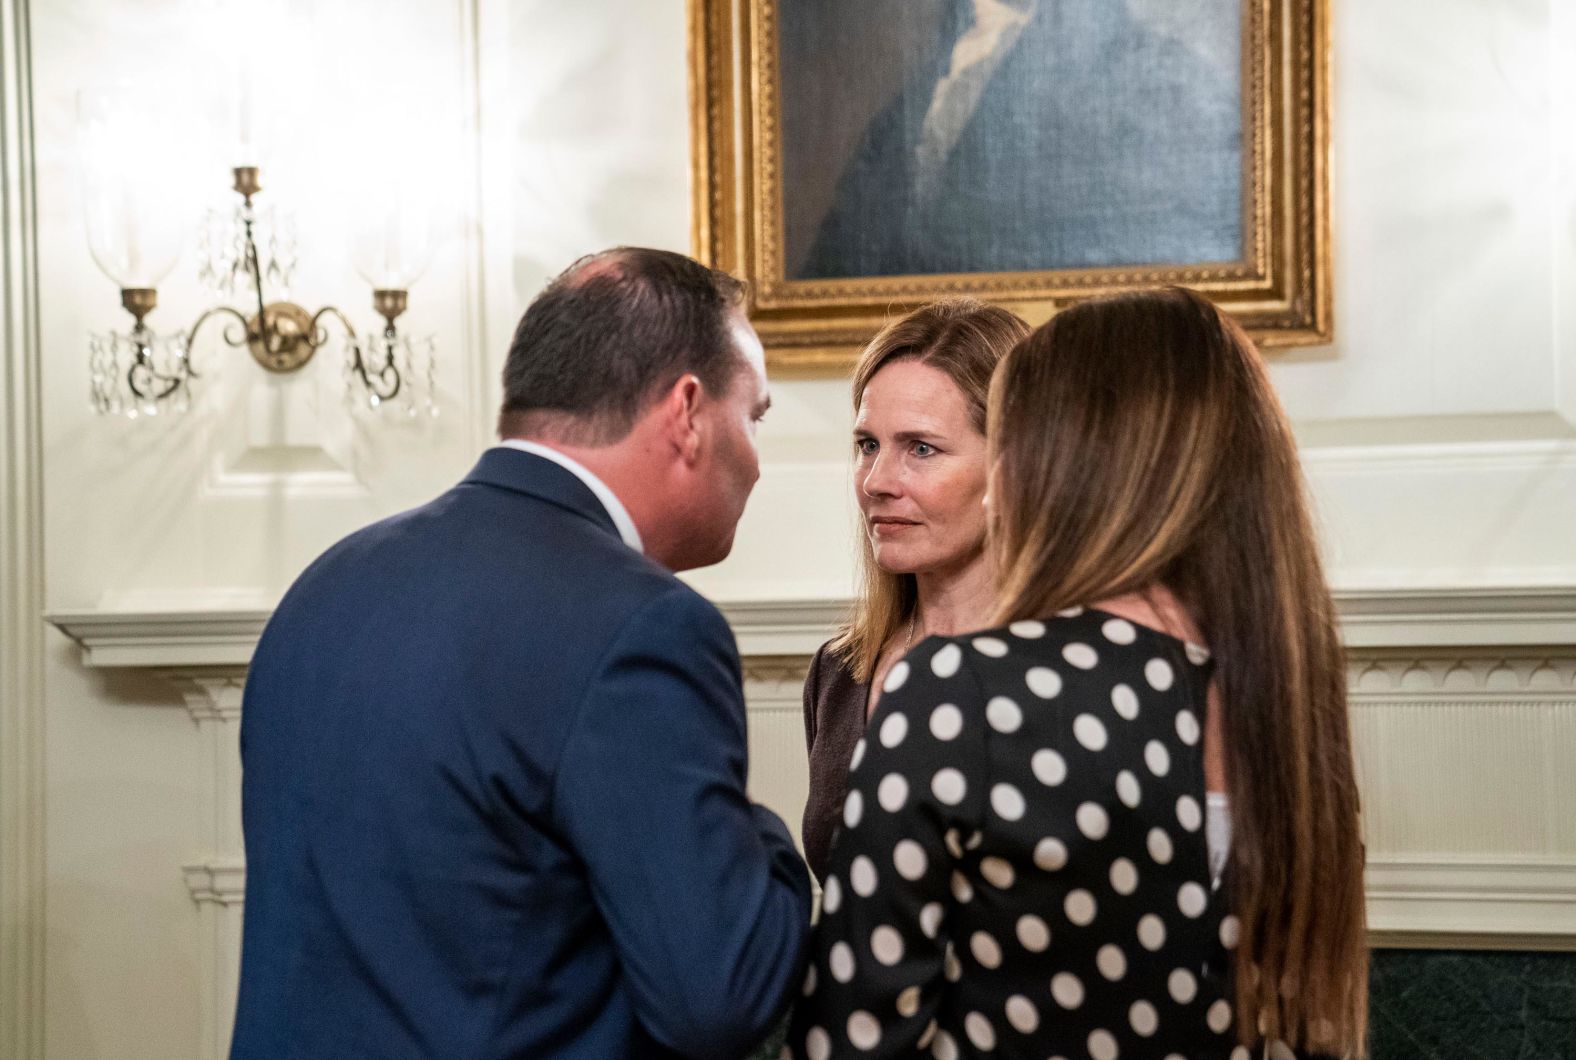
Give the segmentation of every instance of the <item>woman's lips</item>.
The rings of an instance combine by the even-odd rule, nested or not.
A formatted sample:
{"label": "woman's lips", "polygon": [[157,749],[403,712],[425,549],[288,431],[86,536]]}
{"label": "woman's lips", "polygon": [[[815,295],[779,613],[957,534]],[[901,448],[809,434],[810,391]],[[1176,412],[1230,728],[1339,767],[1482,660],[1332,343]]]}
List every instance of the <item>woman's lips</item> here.
{"label": "woman's lips", "polygon": [[898,533],[921,525],[917,521],[886,517],[877,517],[869,520],[871,532],[883,536]]}

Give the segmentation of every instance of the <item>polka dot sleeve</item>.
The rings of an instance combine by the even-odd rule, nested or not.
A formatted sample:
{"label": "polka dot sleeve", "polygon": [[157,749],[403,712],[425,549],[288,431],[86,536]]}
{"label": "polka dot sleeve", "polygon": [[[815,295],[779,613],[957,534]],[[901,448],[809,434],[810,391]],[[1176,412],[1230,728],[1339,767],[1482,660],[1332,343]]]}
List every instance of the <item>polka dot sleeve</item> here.
{"label": "polka dot sleeve", "polygon": [[886,680],[879,706],[850,763],[849,787],[830,863],[802,999],[788,1041],[796,1056],[817,1060],[846,1056],[870,1057],[904,1055],[933,1046],[939,1033],[935,1013],[946,983],[960,975],[956,948],[972,945],[974,959],[988,964],[993,939],[954,939],[949,912],[972,897],[973,884],[957,869],[992,793],[982,790],[985,766],[984,699],[957,643],[932,637],[895,665]]}

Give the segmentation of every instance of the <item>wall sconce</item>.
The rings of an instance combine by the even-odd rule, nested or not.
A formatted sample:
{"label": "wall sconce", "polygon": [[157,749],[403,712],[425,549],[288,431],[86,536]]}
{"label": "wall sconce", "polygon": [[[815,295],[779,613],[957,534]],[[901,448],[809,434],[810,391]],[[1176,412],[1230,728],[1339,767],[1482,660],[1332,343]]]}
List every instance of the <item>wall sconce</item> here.
{"label": "wall sconce", "polygon": [[395,175],[384,188],[371,190],[352,209],[351,257],[359,273],[373,288],[372,307],[384,322],[380,333],[360,334],[345,313],[330,304],[313,313],[288,298],[294,264],[294,241],[274,216],[266,266],[259,252],[259,215],[253,200],[262,190],[260,167],[247,164],[233,168],[233,190],[241,197],[226,235],[223,219],[210,216],[204,228],[205,260],[199,274],[220,298],[245,298],[244,309],[223,303],[204,310],[186,331],[167,337],[156,336],[145,320],[157,305],[157,286],[179,258],[188,231],[174,190],[160,182],[160,167],[144,164],[164,131],[154,130],[156,108],[137,105],[134,95],[89,90],[79,97],[78,128],[89,249],[98,267],[121,288],[121,304],[134,318],[131,331],[90,337],[91,403],[98,413],[134,418],[190,408],[194,381],[203,378],[191,362],[194,344],[211,319],[231,318],[221,335],[230,348],[246,348],[257,363],[274,374],[299,371],[340,331],[344,342],[346,398],[349,405],[373,408],[394,404],[410,415],[437,413],[433,388],[434,344],[430,338],[414,341],[399,331],[395,322],[407,309],[409,288],[425,270],[435,248],[436,234],[430,202],[413,201]]}

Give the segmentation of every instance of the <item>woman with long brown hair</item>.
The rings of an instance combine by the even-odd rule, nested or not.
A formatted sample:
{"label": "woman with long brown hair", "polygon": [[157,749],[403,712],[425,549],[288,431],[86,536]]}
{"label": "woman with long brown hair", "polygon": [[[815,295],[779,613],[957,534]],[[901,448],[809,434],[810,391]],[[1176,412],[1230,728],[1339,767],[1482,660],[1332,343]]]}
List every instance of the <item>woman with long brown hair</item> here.
{"label": "woman with long brown hair", "polygon": [[800,1056],[954,1055],[1229,1058],[1308,1052],[1357,1057],[1365,1052],[1367,967],[1357,795],[1348,731],[1342,651],[1307,509],[1294,441],[1260,359],[1239,327],[1197,294],[1173,288],[1092,301],[1067,309],[1016,347],[999,365],[989,398],[990,550],[1000,594],[994,630],[926,641],[892,668],[868,738],[854,753],[843,832],[831,855],[805,1001],[790,1039]]}
{"label": "woman with long brown hair", "polygon": [[985,420],[989,383],[999,359],[1030,330],[1025,322],[1007,311],[970,298],[931,303],[892,323],[872,340],[857,362],[853,376],[854,432],[854,488],[864,533],[860,534],[863,588],[848,623],[812,658],[803,695],[811,783],[801,832],[807,860],[819,879],[824,874],[826,853],[843,810],[850,757],[879,698],[879,682],[903,653],[928,635],[961,632],[986,624],[996,604],[984,554],[986,461]]}

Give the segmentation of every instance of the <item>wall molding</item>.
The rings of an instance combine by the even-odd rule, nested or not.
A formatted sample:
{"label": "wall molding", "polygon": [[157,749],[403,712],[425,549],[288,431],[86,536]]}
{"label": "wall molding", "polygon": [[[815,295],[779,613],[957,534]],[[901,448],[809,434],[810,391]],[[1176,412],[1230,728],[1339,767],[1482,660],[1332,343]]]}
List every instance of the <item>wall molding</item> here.
{"label": "wall molding", "polygon": [[29,3],[25,0],[0,0],[0,695],[0,1054],[13,1060],[39,1060],[43,1056],[45,971],[44,720],[44,626],[42,462],[36,208],[34,182]]}
{"label": "wall molding", "polygon": [[[1350,591],[1336,594],[1347,644],[1354,723],[1387,735],[1399,756],[1376,784],[1434,775],[1442,766],[1430,753],[1455,761],[1479,746],[1476,726],[1509,723],[1530,746],[1551,747],[1576,709],[1576,588]],[[1528,849],[1564,850],[1550,829],[1542,842],[1503,855],[1469,849],[1513,842],[1507,835],[1488,842],[1480,818],[1460,850],[1452,851],[1447,834],[1407,828],[1374,833],[1397,843],[1394,851],[1374,846],[1368,868],[1369,919],[1375,945],[1448,945],[1464,948],[1576,949],[1576,854],[1529,854]],[[234,606],[211,609],[56,612],[48,619],[81,645],[84,666],[149,668],[174,680],[192,717],[213,735],[216,813],[211,858],[182,867],[187,888],[201,908],[239,912],[244,893],[244,866],[239,856],[238,775],[229,773],[247,661],[270,614],[265,608]],[[757,722],[799,712],[805,659],[826,640],[847,610],[846,600],[736,602],[721,605],[739,640],[750,714]],[[1551,767],[1538,774],[1547,798],[1541,803],[1488,802],[1524,824],[1557,813],[1562,789]],[[1404,791],[1386,816],[1405,823],[1408,797]]]}
{"label": "wall molding", "polygon": [[[1339,591],[1335,594],[1347,646],[1353,650],[1410,648],[1423,649],[1576,646],[1576,586],[1458,590],[1378,589]],[[94,609],[50,612],[46,618],[82,647],[84,665],[92,667],[142,667],[245,666],[271,613],[268,608],[236,607],[226,601],[212,608],[188,607],[177,610]],[[849,608],[847,599],[722,602],[720,607],[735,631],[743,658],[810,656],[827,639]]]}

